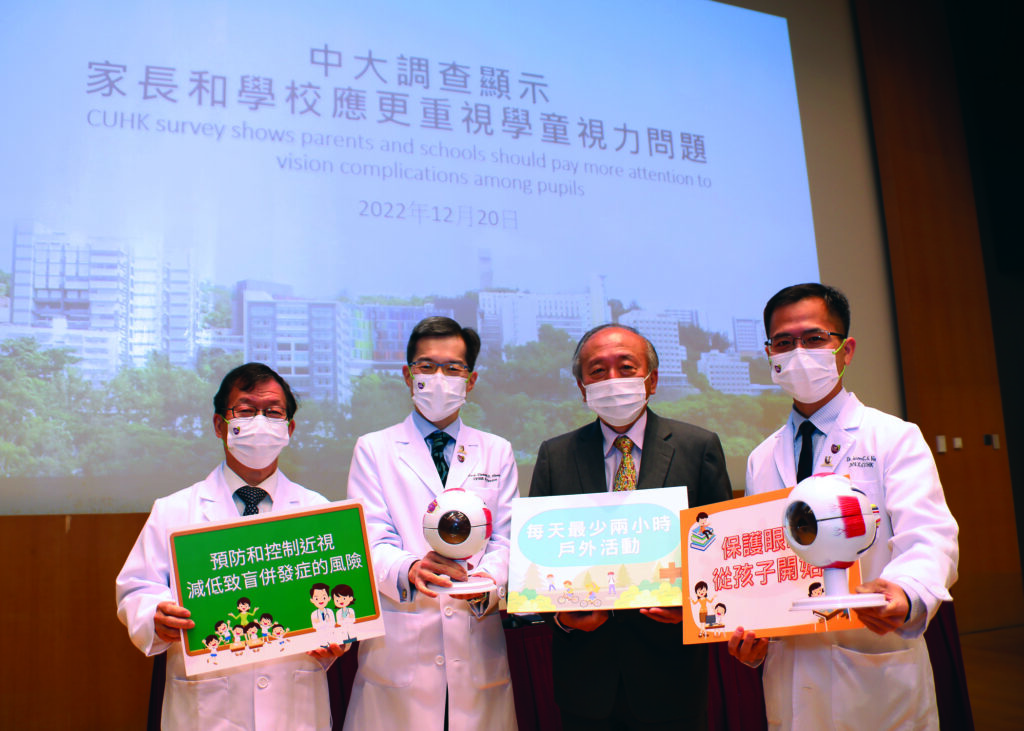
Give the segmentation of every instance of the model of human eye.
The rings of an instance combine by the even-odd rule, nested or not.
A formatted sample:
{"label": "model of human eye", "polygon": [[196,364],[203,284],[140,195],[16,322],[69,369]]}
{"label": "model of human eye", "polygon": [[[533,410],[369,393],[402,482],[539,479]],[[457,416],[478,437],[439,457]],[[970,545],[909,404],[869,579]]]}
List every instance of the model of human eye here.
{"label": "model of human eye", "polygon": [[492,532],[491,513],[482,499],[476,494],[461,488],[448,488],[429,504],[423,518],[424,535],[430,547],[440,555],[453,559],[466,559],[480,551],[486,544]]}

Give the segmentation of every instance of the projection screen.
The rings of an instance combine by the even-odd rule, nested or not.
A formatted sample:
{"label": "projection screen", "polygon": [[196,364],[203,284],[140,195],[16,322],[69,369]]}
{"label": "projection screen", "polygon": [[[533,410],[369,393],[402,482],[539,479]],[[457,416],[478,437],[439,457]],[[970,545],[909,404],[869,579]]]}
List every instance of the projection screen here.
{"label": "projection screen", "polygon": [[154,498],[201,479],[223,455],[211,425],[213,392],[227,369],[249,360],[265,361],[287,378],[300,398],[296,432],[280,463],[290,477],[334,499],[343,498],[352,446],[359,435],[400,421],[412,406],[400,374],[409,330],[425,315],[449,315],[481,332],[480,380],[462,414],[466,422],[511,439],[525,491],[539,442],[591,420],[568,369],[575,342],[591,326],[613,320],[636,327],[654,342],[661,360],[654,410],[719,431],[738,490],[748,452],[784,420],[789,403],[770,382],[763,350],[763,301],[781,286],[820,278],[789,25],[783,17],[713,2],[451,4],[414,2],[365,3],[113,2],[97,6],[45,0],[10,7],[0,46],[9,103],[0,124],[0,232],[0,372],[0,487],[4,513],[145,512]]}

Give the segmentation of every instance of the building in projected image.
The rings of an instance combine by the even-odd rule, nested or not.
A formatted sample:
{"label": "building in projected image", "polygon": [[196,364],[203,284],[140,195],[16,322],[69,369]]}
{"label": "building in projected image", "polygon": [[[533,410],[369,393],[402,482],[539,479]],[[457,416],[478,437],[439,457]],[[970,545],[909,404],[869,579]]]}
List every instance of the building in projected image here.
{"label": "building in projected image", "polygon": [[735,351],[742,356],[760,357],[764,355],[764,344],[767,338],[764,329],[763,320],[756,318],[734,318],[732,319],[733,329],[733,342]]}
{"label": "building in projected image", "polygon": [[405,363],[408,336],[415,324],[425,317],[436,315],[452,316],[451,310],[436,308],[431,304],[412,305],[358,304],[340,301],[295,298],[291,286],[266,282],[246,281],[236,284],[236,312],[240,312],[242,319],[237,325],[242,332],[245,359],[267,363],[285,377],[301,398],[348,403],[352,395],[352,385],[361,374],[369,370],[397,374]]}
{"label": "building in projected image", "polygon": [[96,384],[111,379],[122,366],[143,366],[151,353],[166,355],[172,364],[190,368],[195,364],[199,302],[197,281],[186,252],[175,254],[173,263],[162,255],[159,244],[149,241],[93,237],[48,231],[37,225],[22,224],[16,227],[13,250],[10,316],[10,326],[0,329],[0,338],[32,336],[44,347],[66,347],[80,360],[78,370]]}
{"label": "building in projected image", "polygon": [[566,331],[574,342],[592,327],[610,320],[610,312],[605,295],[603,278],[595,276],[586,290],[580,293],[536,293],[525,291],[480,291],[477,325],[482,341],[482,353],[487,354],[502,354],[506,346],[519,346],[537,340],[540,327],[545,324]]}
{"label": "building in projected image", "polygon": [[680,343],[679,329],[681,324],[688,324],[696,319],[695,314],[691,316],[691,311],[677,310],[653,313],[642,310],[635,310],[621,315],[619,322],[634,328],[650,340],[657,352],[659,361],[658,392],[666,399],[678,398],[686,393],[689,388],[688,378],[683,370],[683,362],[687,356],[687,348]]}

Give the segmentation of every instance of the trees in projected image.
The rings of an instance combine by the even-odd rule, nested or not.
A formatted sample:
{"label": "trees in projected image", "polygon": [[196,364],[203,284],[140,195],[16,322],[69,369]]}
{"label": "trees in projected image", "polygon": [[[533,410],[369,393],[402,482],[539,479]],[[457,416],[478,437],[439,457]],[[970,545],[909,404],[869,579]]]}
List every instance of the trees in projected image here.
{"label": "trees in projected image", "polygon": [[[195,371],[170,365],[165,357],[153,354],[143,367],[123,369],[103,386],[92,386],[76,373],[73,356],[64,349],[42,349],[33,339],[21,338],[0,343],[0,376],[5,384],[0,404],[0,477],[11,478],[174,474],[186,481],[202,477],[196,466],[216,463],[220,450],[209,434],[210,400],[224,373],[239,362],[237,355],[205,350]],[[554,434],[564,433],[593,418],[581,400],[569,370],[575,342],[563,331],[544,325],[535,342],[506,348],[503,360],[492,353],[478,364],[482,380],[462,413],[467,422],[511,440],[521,468],[533,465],[537,445]],[[341,493],[356,437],[405,418],[411,407],[408,391],[400,376],[369,372],[356,379],[350,404],[307,400],[302,403],[291,448],[282,455],[282,468],[295,479],[317,485],[329,480],[334,496]],[[742,485],[743,465],[750,450],[784,418],[789,402],[777,392],[753,396],[721,394],[699,377],[696,392],[671,400],[656,395],[651,405],[660,415],[696,424],[720,433],[734,481]],[[704,342],[713,343],[716,335],[703,333]]]}

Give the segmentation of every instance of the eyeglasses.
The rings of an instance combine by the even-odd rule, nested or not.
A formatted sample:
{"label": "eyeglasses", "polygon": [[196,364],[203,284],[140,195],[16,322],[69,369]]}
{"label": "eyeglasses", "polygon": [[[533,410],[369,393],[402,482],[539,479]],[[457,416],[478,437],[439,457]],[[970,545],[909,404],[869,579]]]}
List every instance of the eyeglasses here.
{"label": "eyeglasses", "polygon": [[264,409],[258,409],[247,406],[241,406],[233,408],[228,408],[227,410],[233,419],[249,420],[260,414],[264,415],[268,421],[287,421],[287,415],[286,410],[279,407],[271,407]]}
{"label": "eyeglasses", "polygon": [[828,347],[832,337],[846,338],[846,334],[816,329],[804,331],[800,336],[784,333],[776,335],[764,343],[773,353],[781,353],[793,350],[799,341],[805,349],[818,349]]}
{"label": "eyeglasses", "polygon": [[437,372],[440,367],[444,375],[465,377],[470,373],[470,369],[463,363],[454,361],[444,363],[440,363],[427,359],[419,359],[409,364],[413,373],[425,375],[431,375]]}

